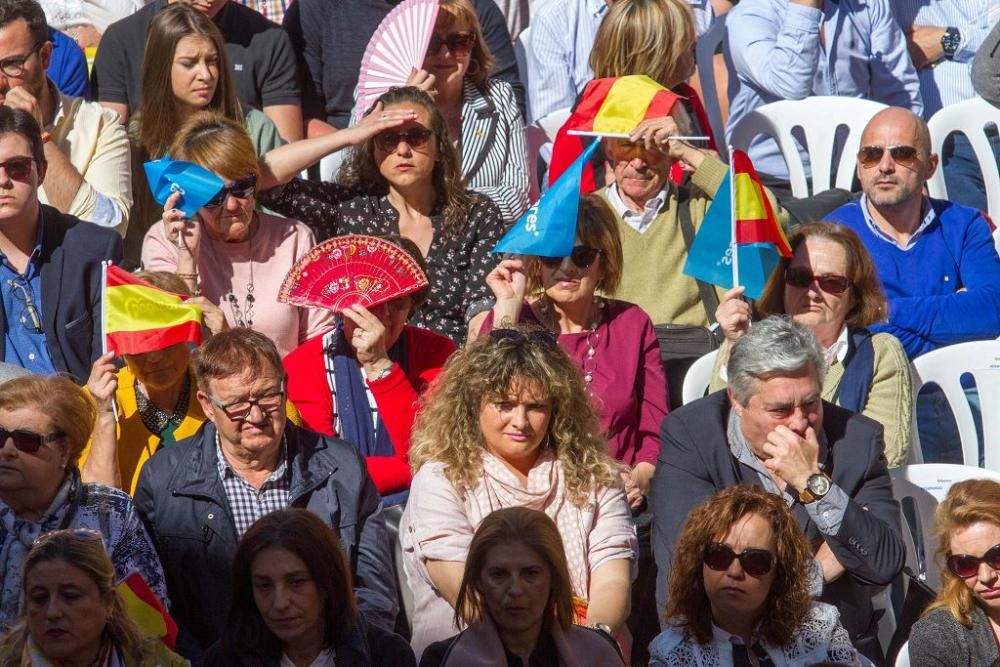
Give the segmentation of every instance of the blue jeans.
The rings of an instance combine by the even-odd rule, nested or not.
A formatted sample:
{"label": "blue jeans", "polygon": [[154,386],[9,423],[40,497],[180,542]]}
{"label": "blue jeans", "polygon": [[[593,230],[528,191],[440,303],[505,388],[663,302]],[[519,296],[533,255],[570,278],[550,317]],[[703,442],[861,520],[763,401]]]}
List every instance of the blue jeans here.
{"label": "blue jeans", "polygon": [[[949,200],[984,211],[988,210],[985,186],[978,160],[971,143],[964,134],[954,133],[943,143],[941,159]],[[987,133],[996,161],[1000,164],[1000,137],[995,129]]]}
{"label": "blue jeans", "polygon": [[975,386],[967,386],[963,383],[966,397],[973,415],[979,444],[978,461],[963,461],[963,454],[958,426],[944,392],[936,384],[921,389],[916,402],[916,415],[922,455],[925,463],[949,463],[982,466],[984,461],[982,423],[979,395]]}

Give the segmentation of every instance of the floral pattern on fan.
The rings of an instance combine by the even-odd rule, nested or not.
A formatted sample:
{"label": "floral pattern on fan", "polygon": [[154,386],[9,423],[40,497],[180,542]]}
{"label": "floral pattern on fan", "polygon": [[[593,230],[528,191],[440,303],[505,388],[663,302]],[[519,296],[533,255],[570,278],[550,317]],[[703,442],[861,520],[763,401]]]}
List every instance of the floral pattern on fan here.
{"label": "floral pattern on fan", "polygon": [[314,247],[299,259],[286,276],[278,295],[278,301],[298,306],[319,308],[340,312],[356,304],[370,308],[418,291],[429,285],[428,279],[415,260],[399,246],[378,237],[362,235],[351,235],[332,238]]}

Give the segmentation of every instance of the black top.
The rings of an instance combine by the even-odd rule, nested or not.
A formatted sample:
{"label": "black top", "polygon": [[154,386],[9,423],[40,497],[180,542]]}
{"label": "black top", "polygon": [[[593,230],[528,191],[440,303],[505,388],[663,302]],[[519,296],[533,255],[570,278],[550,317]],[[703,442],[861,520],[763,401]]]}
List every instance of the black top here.
{"label": "black top", "polygon": [[[390,0],[297,0],[288,7],[283,23],[301,60],[299,64],[303,81],[303,110],[306,117],[323,119],[338,128],[347,128],[354,103],[354,93],[359,74],[360,64],[369,41],[380,23],[399,2]],[[491,76],[512,84],[523,117],[525,89],[519,79],[512,43],[504,18],[494,0],[471,0],[480,22],[485,41],[496,62]]]}
{"label": "black top", "polygon": [[[526,665],[520,657],[512,653],[504,646],[507,667],[560,667],[559,655],[555,644],[549,632],[543,629],[539,635],[537,642]],[[456,635],[450,638],[430,644],[423,652],[420,662],[420,667],[439,667],[444,664],[449,651],[460,635]]]}
{"label": "black top", "polygon": [[[235,1],[229,1],[213,19],[223,36],[232,76],[238,98],[245,104],[260,109],[265,106],[300,103],[295,56],[288,36],[280,27],[257,12]],[[91,85],[94,99],[100,102],[127,104],[132,115],[137,112],[141,99],[143,56],[148,28],[155,15],[168,4],[167,0],[157,0],[132,14],[110,25],[104,33],[93,67]]]}
{"label": "black top", "polygon": [[[432,211],[431,218],[436,231],[426,258],[431,288],[430,297],[414,315],[410,323],[449,337],[458,347],[464,343],[467,333],[467,321],[473,315],[492,306],[493,296],[485,282],[486,276],[499,259],[489,254],[505,230],[502,216],[496,205],[484,195],[469,192],[474,204],[465,229],[454,238],[443,238],[444,213],[439,210]],[[328,182],[316,182],[294,179],[280,190],[276,189],[261,196],[260,202],[280,214],[300,220],[313,227],[318,241],[339,235],[356,234],[376,235],[399,234],[399,213],[389,202],[387,196],[368,195],[351,188]]]}

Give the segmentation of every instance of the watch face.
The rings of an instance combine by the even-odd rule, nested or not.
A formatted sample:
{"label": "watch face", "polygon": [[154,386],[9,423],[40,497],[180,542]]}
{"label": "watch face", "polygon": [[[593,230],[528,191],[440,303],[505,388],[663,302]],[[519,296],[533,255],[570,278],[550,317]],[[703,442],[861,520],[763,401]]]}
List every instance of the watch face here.
{"label": "watch face", "polygon": [[807,486],[810,492],[817,496],[823,496],[829,491],[830,485],[830,480],[825,475],[820,474],[810,476],[807,482]]}

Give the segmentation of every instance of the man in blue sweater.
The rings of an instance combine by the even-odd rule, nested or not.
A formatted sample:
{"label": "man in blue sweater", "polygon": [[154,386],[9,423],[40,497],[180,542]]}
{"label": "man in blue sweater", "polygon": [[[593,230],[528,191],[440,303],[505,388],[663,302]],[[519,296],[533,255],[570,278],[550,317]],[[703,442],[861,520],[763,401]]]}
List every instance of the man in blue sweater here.
{"label": "man in blue sweater", "polygon": [[826,218],[848,225],[857,233],[872,257],[889,302],[889,321],[872,329],[888,331],[898,337],[911,359],[945,345],[973,340],[994,339],[1000,336],[1000,263],[988,222],[978,210],[943,200],[930,199],[924,195],[924,187],[938,166],[938,156],[930,152],[930,137],[926,122],[908,110],[894,107],[879,112],[865,128],[858,157],[857,173],[865,195],[858,201],[842,206]]}

